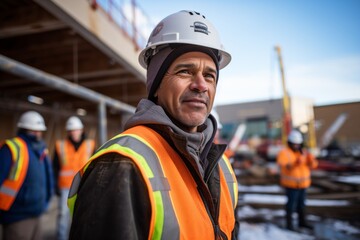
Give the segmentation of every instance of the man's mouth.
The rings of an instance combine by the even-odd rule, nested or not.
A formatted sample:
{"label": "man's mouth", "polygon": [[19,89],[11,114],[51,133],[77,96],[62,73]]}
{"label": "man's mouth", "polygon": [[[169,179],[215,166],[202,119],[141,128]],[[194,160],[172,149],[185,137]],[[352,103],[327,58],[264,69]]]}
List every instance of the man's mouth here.
{"label": "man's mouth", "polygon": [[187,104],[194,105],[194,106],[199,107],[207,106],[207,101],[205,99],[199,98],[187,98],[189,99],[184,99],[183,102]]}

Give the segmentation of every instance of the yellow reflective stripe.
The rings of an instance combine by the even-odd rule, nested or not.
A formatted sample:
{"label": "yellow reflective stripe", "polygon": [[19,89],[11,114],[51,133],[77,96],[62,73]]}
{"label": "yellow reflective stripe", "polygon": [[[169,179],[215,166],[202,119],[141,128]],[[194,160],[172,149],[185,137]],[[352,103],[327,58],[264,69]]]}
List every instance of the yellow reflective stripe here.
{"label": "yellow reflective stripe", "polygon": [[75,202],[76,202],[77,194],[73,196],[68,198],[67,201],[67,205],[69,209],[70,213],[70,216],[73,217]]}
{"label": "yellow reflective stripe", "polygon": [[67,201],[68,208],[69,208],[71,218],[73,216],[74,208],[75,203],[77,198],[77,192],[81,181],[81,177],[80,170],[74,177],[71,185]]}
{"label": "yellow reflective stripe", "polygon": [[9,146],[12,156],[13,163],[14,161],[15,163],[18,159],[19,151],[18,147],[14,141],[13,139],[9,139],[11,140],[6,140],[6,144]]}
{"label": "yellow reflective stripe", "polygon": [[10,151],[12,155],[12,158],[13,164],[10,170],[10,172],[8,178],[9,179],[13,180],[17,180],[16,177],[16,173],[18,161],[19,152],[20,152],[19,148],[13,140],[6,140],[6,143],[9,147]]}
{"label": "yellow reflective stripe", "polygon": [[152,238],[154,240],[160,240],[163,232],[164,220],[164,213],[163,202],[161,194],[161,191],[156,191],[152,193],[155,199],[156,207],[155,205],[156,210],[155,217],[155,221],[154,232]]}
{"label": "yellow reflective stripe", "polygon": [[142,156],[134,151],[132,149],[115,144],[112,145],[105,149],[102,149],[100,150],[91,157],[89,162],[85,165],[84,170],[85,172],[92,159],[94,159],[103,154],[109,152],[113,151],[118,152],[119,150],[133,156],[139,160],[149,178],[155,177],[154,176],[154,175],[143,156]]}
{"label": "yellow reflective stripe", "polygon": [[[151,239],[165,239],[174,238],[179,238],[179,225],[175,230],[167,228],[166,225],[173,226],[174,222],[178,224],[175,214],[172,208],[171,200],[169,194],[170,188],[164,173],[156,151],[153,148],[146,140],[133,134],[119,134],[103,144],[89,160],[87,164],[83,168],[75,177],[72,183],[68,199],[68,205],[72,216],[73,215],[74,207],[77,197],[78,188],[81,181],[81,176],[87,169],[93,160],[105,154],[114,152],[133,159],[140,168],[146,178],[147,178],[152,189],[150,197],[154,200],[151,201],[154,203],[153,210],[154,225],[151,234]],[[150,155],[149,162],[144,159]],[[137,143],[133,142],[130,144],[131,141],[136,141]],[[169,211],[165,211],[166,207]]]}
{"label": "yellow reflective stripe", "polygon": [[24,164],[24,158],[25,158],[24,154],[28,154],[29,153],[25,152],[23,147],[20,146],[24,144],[19,140],[21,139],[17,138],[15,140],[20,148],[19,159],[19,163],[18,168],[16,172],[16,176],[15,179],[17,180],[19,178],[20,174],[23,170]]}
{"label": "yellow reflective stripe", "polygon": [[21,148],[23,144],[19,139],[19,138],[16,137],[16,138],[8,140],[6,140],[6,144],[8,145],[10,150],[12,154],[13,160],[13,165],[11,168],[10,173],[8,179],[12,180],[17,181],[19,177],[23,167],[23,162],[24,158],[23,154],[28,154],[23,152]]}
{"label": "yellow reflective stripe", "polygon": [[[163,198],[161,190],[154,190],[154,186],[152,186],[153,190],[152,193],[154,198],[155,206],[155,214],[154,212],[155,218],[154,231],[152,235],[152,239],[161,240],[163,235],[165,217]],[[127,147],[122,146],[118,144],[113,144],[106,148],[106,152],[113,150],[122,151],[132,156],[132,158],[138,160],[140,164],[144,169],[147,176],[151,184],[151,179],[154,179],[154,175],[148,163],[143,156],[139,154],[133,150]],[[144,144],[156,154],[156,152],[150,144],[142,138],[137,135],[133,134],[120,134],[109,141],[113,141],[119,139],[123,137],[129,137],[137,140]],[[103,153],[103,149],[99,151]],[[162,167],[160,163],[161,170],[162,172]],[[99,154],[94,154],[97,155]]]}
{"label": "yellow reflective stripe", "polygon": [[234,210],[237,205],[238,197],[238,186],[236,177],[232,167],[229,159],[224,155],[225,161],[226,164],[231,174],[234,181],[233,183],[234,199]]}
{"label": "yellow reflective stripe", "polygon": [[67,205],[69,209],[71,218],[73,217],[75,203],[77,198],[77,194],[74,195],[70,197],[70,195],[67,200]]}
{"label": "yellow reflective stripe", "polygon": [[238,196],[238,189],[237,182],[228,159],[227,159],[225,155],[224,154],[219,163],[225,177],[227,184],[228,189],[230,193],[232,200],[233,208],[235,209],[237,204]]}

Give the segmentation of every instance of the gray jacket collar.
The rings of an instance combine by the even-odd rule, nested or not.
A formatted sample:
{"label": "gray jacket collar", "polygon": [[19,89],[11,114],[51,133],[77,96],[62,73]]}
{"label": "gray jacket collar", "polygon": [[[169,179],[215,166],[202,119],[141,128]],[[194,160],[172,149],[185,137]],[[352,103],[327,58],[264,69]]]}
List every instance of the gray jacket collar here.
{"label": "gray jacket collar", "polygon": [[204,176],[204,168],[208,165],[206,157],[214,138],[216,126],[215,120],[211,117],[207,118],[204,124],[200,127],[201,131],[194,133],[189,133],[184,131],[172,122],[162,107],[146,99],[142,99],[138,105],[135,114],[129,119],[125,125],[125,130],[138,125],[155,126],[155,129],[160,129],[166,139],[171,141],[171,145],[176,148],[177,152],[179,152],[183,155],[190,157],[194,160],[201,175]]}

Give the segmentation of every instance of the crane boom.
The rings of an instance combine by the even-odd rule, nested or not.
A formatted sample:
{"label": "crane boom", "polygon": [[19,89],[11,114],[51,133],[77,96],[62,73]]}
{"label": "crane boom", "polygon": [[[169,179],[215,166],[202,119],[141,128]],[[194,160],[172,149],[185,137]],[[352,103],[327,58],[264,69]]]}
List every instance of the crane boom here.
{"label": "crane boom", "polygon": [[280,67],[281,77],[282,82],[283,100],[283,112],[282,131],[282,141],[284,145],[286,144],[287,140],[287,136],[289,133],[292,127],[291,123],[290,104],[289,98],[286,87],[285,81],[285,77],[283,64],[281,52],[281,48],[279,46],[275,46],[275,49],[277,53]]}

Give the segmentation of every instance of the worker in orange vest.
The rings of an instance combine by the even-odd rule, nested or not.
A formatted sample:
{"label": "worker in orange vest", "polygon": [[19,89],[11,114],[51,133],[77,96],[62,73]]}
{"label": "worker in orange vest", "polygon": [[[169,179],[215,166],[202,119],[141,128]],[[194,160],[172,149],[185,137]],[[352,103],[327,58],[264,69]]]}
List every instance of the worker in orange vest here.
{"label": "worker in orange vest", "polygon": [[297,211],[299,220],[299,226],[311,229],[313,227],[307,223],[305,213],[306,189],[311,185],[311,170],[317,167],[318,163],[313,155],[305,150],[303,146],[303,136],[298,130],[292,130],[288,136],[288,146],[279,152],[277,158],[277,162],[280,167],[280,183],[285,189],[287,200],[285,209],[286,211],[286,227],[290,230],[294,230],[292,218],[293,212]]}
{"label": "worker in orange vest", "polygon": [[76,116],[72,116],[67,120],[65,128],[67,132],[67,139],[56,141],[56,146],[54,156],[54,172],[56,184],[56,191],[59,196],[57,227],[57,240],[63,240],[68,239],[69,228],[70,224],[70,217],[69,210],[67,206],[67,199],[72,180],[75,175],[86,163],[94,152],[95,143],[94,140],[87,139],[84,132],[84,127],[82,121]]}
{"label": "worker in orange vest", "polygon": [[47,209],[53,192],[53,176],[51,164],[48,154],[48,150],[46,145],[42,138],[43,133],[46,129],[45,123],[43,118],[38,112],[32,111],[28,111],[22,114],[17,124],[18,130],[17,136],[11,139],[6,140],[0,149],[0,223],[2,226],[2,240],[25,240],[42,239],[41,217]]}
{"label": "worker in orange vest", "polygon": [[230,54],[224,51],[216,30],[208,19],[198,12],[192,11],[180,11],[165,18],[155,27],[149,38],[147,47],[139,54],[139,62],[147,71],[147,98],[140,101],[134,114],[125,124],[125,131],[116,136],[101,146],[74,178],[70,191],[68,203],[73,216],[69,239],[129,239],[236,239],[238,226],[235,216],[235,208],[237,204],[237,181],[230,163],[224,155],[226,145],[215,144],[214,139],[217,128],[216,120],[210,113],[214,101],[220,70],[226,66],[231,60]]}

